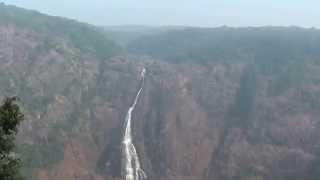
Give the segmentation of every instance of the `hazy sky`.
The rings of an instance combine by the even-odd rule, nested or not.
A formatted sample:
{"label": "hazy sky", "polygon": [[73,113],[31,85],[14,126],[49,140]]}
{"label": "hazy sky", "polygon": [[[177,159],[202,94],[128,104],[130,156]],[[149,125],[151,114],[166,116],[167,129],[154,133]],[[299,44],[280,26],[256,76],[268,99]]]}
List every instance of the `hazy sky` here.
{"label": "hazy sky", "polygon": [[320,0],[1,0],[7,4],[12,4],[30,9],[34,9],[44,13],[59,16],[63,16],[98,25],[178,25],[201,26],[219,26],[223,25],[236,26],[247,26],[280,25],[282,26],[295,25],[307,27],[320,27]]}

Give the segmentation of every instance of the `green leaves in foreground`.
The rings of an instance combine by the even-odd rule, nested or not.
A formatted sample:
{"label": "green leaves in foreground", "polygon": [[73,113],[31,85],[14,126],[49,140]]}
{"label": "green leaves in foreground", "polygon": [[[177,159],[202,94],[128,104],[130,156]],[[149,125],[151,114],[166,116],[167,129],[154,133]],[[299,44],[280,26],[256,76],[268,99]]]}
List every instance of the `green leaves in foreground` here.
{"label": "green leaves in foreground", "polygon": [[16,156],[16,155],[13,151],[15,147],[14,141],[15,139],[15,135],[17,134],[19,125],[24,118],[17,103],[16,104],[17,98],[15,97],[11,98],[6,98],[3,103],[0,107],[0,180],[22,180],[22,178],[19,171],[20,167],[20,160]]}

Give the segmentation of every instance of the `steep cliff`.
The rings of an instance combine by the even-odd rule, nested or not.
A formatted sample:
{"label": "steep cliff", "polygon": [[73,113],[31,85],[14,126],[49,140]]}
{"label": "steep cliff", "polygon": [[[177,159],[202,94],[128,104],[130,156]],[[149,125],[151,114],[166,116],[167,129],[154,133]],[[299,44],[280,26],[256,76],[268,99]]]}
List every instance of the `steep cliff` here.
{"label": "steep cliff", "polygon": [[18,95],[22,100],[27,119],[21,127],[18,143],[18,150],[24,163],[24,172],[30,179],[47,180],[88,180],[112,180],[121,179],[121,144],[125,115],[135,96],[140,85],[139,75],[143,67],[148,68],[143,90],[132,117],[133,128],[133,140],[136,147],[143,167],[150,180],[285,180],[316,179],[320,174],[319,146],[320,142],[320,76],[319,31],[295,28],[203,29],[181,29],[143,37],[128,43],[128,52],[118,46],[97,29],[89,25],[59,18],[46,16],[38,13],[0,4],[0,96]]}

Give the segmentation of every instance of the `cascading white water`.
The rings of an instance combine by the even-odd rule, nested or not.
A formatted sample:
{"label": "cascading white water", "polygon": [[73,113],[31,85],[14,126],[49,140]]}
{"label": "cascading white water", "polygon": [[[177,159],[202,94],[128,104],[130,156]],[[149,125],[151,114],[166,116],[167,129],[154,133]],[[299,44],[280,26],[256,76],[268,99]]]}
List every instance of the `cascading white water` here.
{"label": "cascading white water", "polygon": [[144,86],[144,80],[146,72],[147,71],[144,67],[141,73],[141,78],[142,83],[140,88],[136,96],[132,105],[129,109],[126,116],[125,123],[125,132],[124,137],[122,143],[123,163],[125,175],[125,180],[139,180],[146,179],[147,176],[141,167],[138,155],[135,147],[132,141],[131,124],[132,114],[133,110],[134,110]]}

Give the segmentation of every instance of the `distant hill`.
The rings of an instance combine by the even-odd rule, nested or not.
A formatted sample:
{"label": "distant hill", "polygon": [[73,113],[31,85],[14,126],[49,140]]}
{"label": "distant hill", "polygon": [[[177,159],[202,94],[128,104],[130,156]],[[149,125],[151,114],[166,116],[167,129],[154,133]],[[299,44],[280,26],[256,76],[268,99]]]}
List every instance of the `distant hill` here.
{"label": "distant hill", "polygon": [[116,44],[109,40],[93,26],[73,20],[57,17],[48,16],[32,10],[27,10],[13,6],[9,6],[2,4],[0,6],[0,25],[13,25],[19,28],[26,29],[33,32],[38,33],[44,34],[52,36],[58,36],[72,41],[72,45],[81,50],[90,51],[94,54],[100,58],[106,58],[111,56],[117,53],[120,49],[116,45]]}
{"label": "distant hill", "polygon": [[264,61],[269,58],[269,61],[285,61],[289,58],[297,58],[300,56],[309,56],[318,57],[320,54],[318,48],[320,44],[320,30],[314,29],[306,29],[295,27],[288,28],[280,27],[241,28],[234,28],[222,27],[220,28],[188,28],[184,30],[174,30],[154,35],[142,37],[132,42],[128,45],[128,49],[131,53],[140,54],[147,54],[153,57],[161,59],[170,62],[180,63],[187,62],[197,62],[202,63],[218,61],[227,61],[238,60],[242,57],[250,56],[259,61]]}
{"label": "distant hill", "polygon": [[183,29],[187,27],[171,26],[163,26],[159,27],[155,26],[148,26],[128,25],[124,25],[122,26],[108,26],[100,28],[102,31],[106,33],[106,35],[116,42],[124,47],[125,47],[131,42],[141,37],[163,33],[172,30],[174,30]]}

